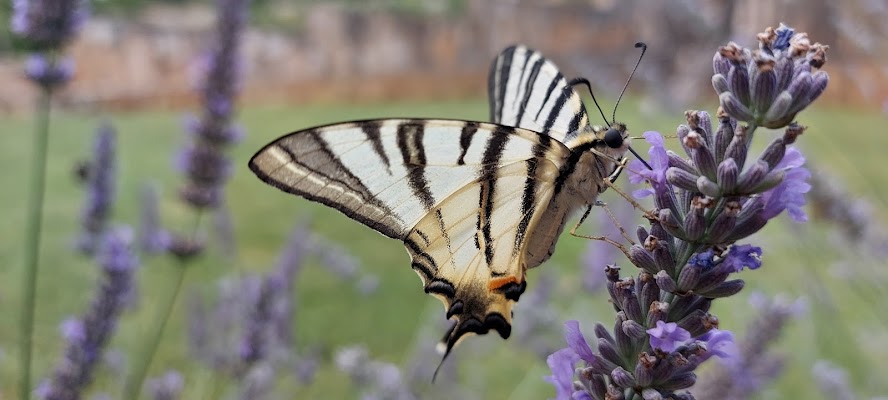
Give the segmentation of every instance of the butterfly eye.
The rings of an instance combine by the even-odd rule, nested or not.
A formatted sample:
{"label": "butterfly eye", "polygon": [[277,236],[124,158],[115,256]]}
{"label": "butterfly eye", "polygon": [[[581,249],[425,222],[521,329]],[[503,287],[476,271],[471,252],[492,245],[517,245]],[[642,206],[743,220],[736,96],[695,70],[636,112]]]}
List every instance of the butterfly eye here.
{"label": "butterfly eye", "polygon": [[616,129],[612,128],[606,132],[604,137],[604,141],[607,146],[611,148],[620,148],[623,144],[623,136],[621,132]]}

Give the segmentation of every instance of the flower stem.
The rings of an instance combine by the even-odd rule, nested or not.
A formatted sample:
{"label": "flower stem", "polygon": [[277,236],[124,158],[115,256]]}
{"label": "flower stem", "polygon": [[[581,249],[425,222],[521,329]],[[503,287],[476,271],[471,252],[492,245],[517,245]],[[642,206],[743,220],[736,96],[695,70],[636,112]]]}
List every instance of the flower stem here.
{"label": "flower stem", "polygon": [[[180,262],[174,267],[172,293],[163,297],[167,301],[162,304],[153,324],[155,329],[148,337],[149,343],[143,347],[142,351],[133,373],[129,375],[125,383],[122,398],[129,399],[138,399],[146,376],[158,348],[166,327],[181,291],[188,266],[188,261],[179,258]],[[202,213],[198,211],[195,216],[192,234],[195,239],[197,236]]]}
{"label": "flower stem", "polygon": [[43,88],[38,101],[36,113],[36,127],[34,135],[30,187],[27,207],[28,207],[25,250],[23,266],[23,278],[22,309],[20,325],[20,383],[19,398],[25,400],[30,398],[31,386],[31,372],[33,327],[36,298],[36,285],[38,273],[45,187],[46,163],[49,138],[50,103],[52,92],[49,88]]}

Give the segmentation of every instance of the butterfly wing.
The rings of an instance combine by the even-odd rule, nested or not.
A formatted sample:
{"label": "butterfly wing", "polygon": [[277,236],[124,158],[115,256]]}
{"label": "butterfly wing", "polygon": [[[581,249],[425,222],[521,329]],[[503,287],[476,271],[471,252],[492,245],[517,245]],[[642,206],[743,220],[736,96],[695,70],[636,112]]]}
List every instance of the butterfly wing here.
{"label": "butterfly wing", "polygon": [[301,131],[280,138],[259,151],[250,162],[250,168],[264,181],[280,189],[330,206],[387,236],[403,240],[412,260],[411,265],[423,281],[425,291],[440,299],[444,304],[448,319],[454,319],[455,323],[442,343],[448,352],[465,336],[496,330],[502,337],[508,337],[511,329],[511,308],[525,288],[527,232],[532,232],[553,196],[558,175],[571,153],[565,146],[547,136],[527,130],[494,124],[445,120],[375,120],[338,124]]}
{"label": "butterfly wing", "polygon": [[555,64],[546,58],[539,52],[522,45],[507,47],[492,62],[488,80],[488,95],[491,113],[491,120],[495,123],[523,128],[548,134],[562,143],[566,143],[589,126],[589,119],[580,96],[568,83]]}

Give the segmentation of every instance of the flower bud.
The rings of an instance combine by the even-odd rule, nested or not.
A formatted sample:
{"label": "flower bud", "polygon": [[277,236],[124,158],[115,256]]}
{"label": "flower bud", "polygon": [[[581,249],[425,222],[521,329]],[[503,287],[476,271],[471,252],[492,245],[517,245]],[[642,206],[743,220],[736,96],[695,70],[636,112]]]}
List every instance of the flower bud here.
{"label": "flower bud", "polygon": [[722,298],[732,296],[740,292],[746,284],[743,280],[738,279],[724,282],[711,289],[698,292],[701,295],[709,298]]}
{"label": "flower bud", "polygon": [[[615,343],[604,340],[599,339],[597,348],[601,357],[597,357],[605,361],[606,361],[605,365],[612,365],[614,368],[622,362],[620,355],[619,355],[615,346]],[[618,331],[621,333],[623,331]],[[607,373],[611,372],[609,370]]]}
{"label": "flower bud", "polygon": [[681,373],[672,376],[658,385],[658,388],[665,390],[676,390],[685,389],[693,386],[696,381],[696,374],[689,372]]}
{"label": "flower bud", "polygon": [[610,333],[604,325],[600,323],[596,322],[594,329],[594,333],[597,339],[609,341],[613,344],[614,340]]}
{"label": "flower bud", "polygon": [[771,59],[762,63],[758,70],[754,72],[751,89],[752,97],[752,108],[756,114],[761,115],[768,111],[777,94],[778,90],[777,85],[778,79],[773,69],[774,61]]}
{"label": "flower bud", "polygon": [[762,125],[767,126],[771,125],[770,121],[781,121],[786,118],[789,110],[793,102],[792,96],[786,91],[780,93],[768,109],[764,110],[765,114],[764,118],[766,122]]}
{"label": "flower bud", "polygon": [[748,152],[748,147],[746,131],[746,126],[740,126],[735,131],[734,136],[725,151],[724,158],[733,158],[737,164],[739,170],[743,170]]}
{"label": "flower bud", "polygon": [[724,160],[726,150],[734,135],[734,130],[736,121],[726,117],[727,118],[720,118],[720,123],[717,132],[715,133],[713,151],[716,157],[716,161],[720,162]]}
{"label": "flower bud", "polygon": [[728,241],[735,241],[750,236],[764,227],[768,220],[762,216],[761,212],[759,212],[737,223],[732,232],[725,240]]}
{"label": "flower bud", "polygon": [[641,395],[643,400],[663,400],[663,396],[658,390],[651,388],[644,388],[642,391]]}
{"label": "flower bud", "polygon": [[770,167],[767,162],[760,160],[756,160],[756,162],[747,170],[742,173],[739,178],[735,193],[741,195],[756,193],[752,190],[760,185],[770,169]]}
{"label": "flower bud", "polygon": [[728,201],[725,205],[724,210],[716,216],[710,227],[707,237],[707,242],[715,244],[723,242],[725,238],[729,235],[735,226],[737,217],[741,210],[740,204],[736,201]]}
{"label": "flower bud", "polygon": [[[749,72],[746,65],[735,65],[730,71],[727,77],[731,92],[742,106],[745,108],[750,104],[750,99]],[[749,119],[740,118],[735,116],[736,119],[749,121]],[[730,113],[730,109],[726,111]]]}
{"label": "flower bud", "polygon": [[671,276],[675,268],[675,264],[674,260],[665,243],[661,241],[653,250],[652,253],[654,259],[658,267],[658,271],[663,270],[667,272]]}
{"label": "flower bud", "polygon": [[659,271],[655,276],[657,284],[661,291],[665,291],[670,293],[674,293],[677,289],[677,285],[675,281],[664,271]]}
{"label": "flower bud", "polygon": [[696,287],[702,273],[701,269],[702,268],[696,265],[688,264],[680,271],[677,283],[679,292],[686,293],[692,291]]}
{"label": "flower bud", "polygon": [[647,336],[646,328],[639,323],[633,320],[627,320],[622,323],[622,329],[625,334],[631,338],[635,339],[639,339],[646,338]]}
{"label": "flower bud", "polygon": [[686,160],[671,150],[667,150],[668,166],[678,168],[687,172],[695,175],[699,175],[699,173],[695,167],[693,166]]}
{"label": "flower bud", "polygon": [[706,321],[709,314],[702,310],[695,310],[677,322],[678,326],[684,329],[690,333],[692,337],[696,337],[708,331],[711,328],[706,327],[704,321]]}
{"label": "flower bud", "polygon": [[714,182],[705,176],[700,176],[697,180],[696,185],[699,192],[707,196],[714,198],[722,197],[722,192],[720,187]]}
{"label": "flower bud", "polygon": [[730,89],[726,76],[726,75],[717,74],[712,77],[711,82],[714,89],[718,94],[727,93],[731,90]]}
{"label": "flower bud", "polygon": [[769,145],[763,152],[759,158],[760,160],[765,161],[769,166],[772,170],[783,158],[785,154],[786,150],[786,146],[784,142],[782,137],[773,140]]}
{"label": "flower bud", "polygon": [[630,261],[637,267],[652,274],[656,274],[659,270],[655,261],[650,253],[644,250],[641,246],[636,244],[631,246],[629,251],[630,255]]}
{"label": "flower bud", "polygon": [[750,110],[731,92],[725,92],[719,95],[719,101],[721,106],[725,111],[728,114],[732,117],[740,121],[753,121],[753,116]]}
{"label": "flower bud", "polygon": [[664,229],[672,235],[679,238],[684,238],[685,236],[683,230],[682,232],[681,223],[674,215],[671,210],[667,209],[661,209],[658,215],[660,222]]}
{"label": "flower bud", "polygon": [[645,322],[645,326],[655,326],[657,321],[664,321],[668,315],[669,309],[669,303],[664,302],[654,301],[651,305],[648,311],[647,317]]}
{"label": "flower bud", "polygon": [[717,181],[723,193],[733,193],[736,187],[738,178],[739,170],[735,161],[731,158],[727,158],[719,164],[718,168]]}
{"label": "flower bud", "polygon": [[612,371],[610,375],[613,383],[617,386],[623,388],[630,388],[635,386],[635,379],[626,370],[621,367],[618,367]]}
{"label": "flower bud", "polygon": [[691,173],[679,168],[671,167],[666,170],[666,178],[669,183],[681,189],[688,191],[696,192],[697,190],[696,182],[699,176]]}

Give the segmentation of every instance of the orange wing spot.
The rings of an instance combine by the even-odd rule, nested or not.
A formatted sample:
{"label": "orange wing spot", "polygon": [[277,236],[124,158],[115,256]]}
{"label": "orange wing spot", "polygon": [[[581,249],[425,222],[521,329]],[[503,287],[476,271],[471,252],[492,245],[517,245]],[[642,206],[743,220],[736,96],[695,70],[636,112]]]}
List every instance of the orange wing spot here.
{"label": "orange wing spot", "polygon": [[514,276],[505,276],[503,277],[495,278],[489,281],[488,288],[492,291],[499,289],[506,285],[511,283],[518,284],[520,283],[519,279]]}

